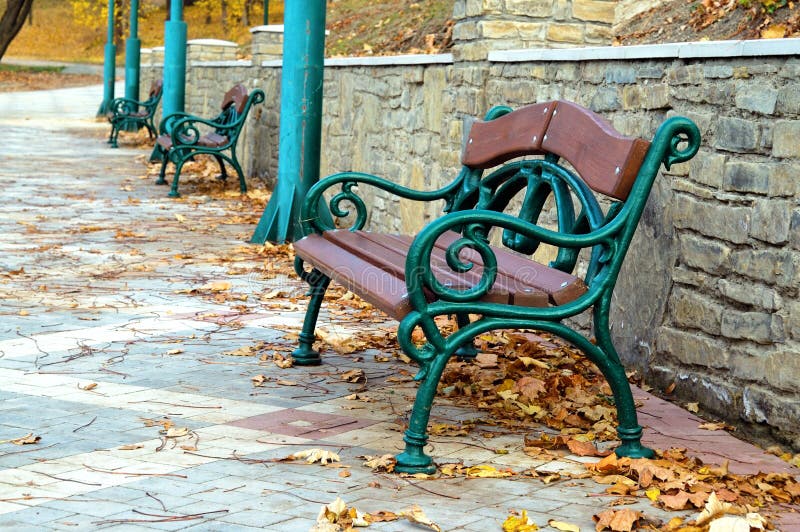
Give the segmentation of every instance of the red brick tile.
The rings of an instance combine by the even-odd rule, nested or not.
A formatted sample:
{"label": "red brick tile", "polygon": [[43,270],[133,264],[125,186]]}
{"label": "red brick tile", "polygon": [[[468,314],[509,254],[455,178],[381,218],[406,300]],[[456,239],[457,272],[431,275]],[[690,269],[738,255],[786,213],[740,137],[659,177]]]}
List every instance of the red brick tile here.
{"label": "red brick tile", "polygon": [[294,409],[286,409],[277,412],[254,416],[235,421],[227,424],[239,427],[271,432],[284,435],[313,439],[322,439],[342,433],[370,426],[378,422],[374,420],[360,419],[337,415],[312,412]]}

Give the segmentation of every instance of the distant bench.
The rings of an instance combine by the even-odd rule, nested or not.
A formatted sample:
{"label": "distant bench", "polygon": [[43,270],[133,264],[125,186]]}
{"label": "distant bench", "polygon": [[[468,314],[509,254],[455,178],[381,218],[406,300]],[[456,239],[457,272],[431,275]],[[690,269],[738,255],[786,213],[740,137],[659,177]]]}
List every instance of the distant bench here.
{"label": "distant bench", "polygon": [[156,140],[157,151],[153,154],[160,158],[162,162],[158,179],[155,184],[167,184],[165,177],[167,164],[171,162],[176,166],[169,197],[179,197],[178,186],[180,174],[185,162],[201,154],[211,155],[216,159],[221,171],[219,179],[227,180],[226,162],[230,164],[239,176],[240,193],[246,193],[247,189],[244,175],[236,153],[237,144],[251,106],[265,101],[265,93],[260,89],[256,89],[249,93],[243,85],[237,84],[222,97],[221,114],[211,119],[205,119],[185,113],[173,113],[163,118],[159,126],[159,135]]}
{"label": "distant bench", "polygon": [[139,131],[142,127],[146,128],[151,139],[155,139],[154,115],[162,96],[163,84],[161,79],[156,79],[151,85],[147,99],[142,101],[126,98],[117,98],[111,101],[107,117],[112,127],[108,142],[112,148],[118,148],[118,137],[121,130]]}
{"label": "distant bench", "polygon": [[[434,472],[433,460],[423,452],[431,406],[444,366],[452,356],[474,357],[473,338],[488,331],[500,329],[536,329],[550,332],[577,346],[601,370],[612,388],[618,415],[619,456],[648,457],[654,453],[640,443],[642,433],[626,374],[610,337],[609,310],[616,279],[661,164],[667,167],[691,159],[698,150],[701,136],[693,121],[677,116],[662,123],[652,142],[620,135],[600,116],[571,102],[552,101],[519,108],[496,107],[472,126],[462,157],[463,168],[457,178],[443,189],[427,192],[415,191],[376,176],[352,172],[336,174],[316,183],[304,200],[301,216],[308,236],[295,243],[295,270],[311,286],[311,298],[294,358],[298,365],[320,364],[320,355],[313,348],[315,326],[325,291],[332,278],[399,321],[398,340],[404,352],[421,366],[416,379],[421,381],[405,436],[406,450],[397,457],[397,472]],[[426,225],[415,237],[363,231],[368,209],[354,187],[369,185],[409,200],[427,201],[444,200],[444,215]],[[592,310],[594,342],[568,325],[564,319]],[[334,218],[355,217],[351,229],[335,229],[326,213],[319,212],[324,194],[340,184],[327,205]],[[447,336],[436,326],[435,317],[454,314],[460,329]],[[555,259],[546,266],[528,258],[543,244],[554,247]],[[537,224],[550,197],[557,212],[556,229]],[[579,278],[575,272],[580,250],[586,248],[587,273]],[[415,344],[412,334],[417,327],[425,333],[425,345]],[[604,212],[594,194],[602,194],[612,203]]]}

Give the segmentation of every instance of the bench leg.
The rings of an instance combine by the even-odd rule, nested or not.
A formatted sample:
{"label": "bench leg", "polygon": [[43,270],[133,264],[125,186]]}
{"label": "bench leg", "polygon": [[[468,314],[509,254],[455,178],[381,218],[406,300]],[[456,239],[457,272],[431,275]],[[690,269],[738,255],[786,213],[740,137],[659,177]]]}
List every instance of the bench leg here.
{"label": "bench leg", "polygon": [[168,153],[162,153],[161,166],[159,176],[155,184],[159,185],[163,185],[167,184],[165,177],[166,167],[169,161]]}
{"label": "bench leg", "polygon": [[233,151],[231,159],[233,166],[237,173],[239,179],[240,189],[240,193],[244,195],[247,191],[247,188],[245,178],[241,167],[236,156],[235,152]]}
{"label": "bench leg", "polygon": [[217,154],[213,154],[213,155],[217,162],[220,168],[220,174],[217,178],[225,182],[227,179],[227,172],[225,167],[223,158],[219,155]]}
{"label": "bench leg", "polygon": [[308,365],[319,365],[321,361],[320,353],[312,348],[315,337],[315,328],[322,302],[330,282],[330,278],[313,268],[309,273],[303,269],[303,261],[299,257],[295,259],[294,268],[298,275],[310,285],[309,293],[311,297],[304,320],[303,328],[299,336],[299,347],[291,353],[295,364],[303,366]]}
{"label": "bench leg", "polygon": [[[474,360],[478,353],[473,341],[471,341],[467,344],[464,344],[456,350],[455,355],[462,360]],[[464,314],[457,314],[456,317],[457,324],[459,329],[466,327],[470,322],[468,315]]]}
{"label": "bench leg", "polygon": [[408,429],[404,433],[405,450],[396,457],[395,471],[405,473],[415,474],[417,473],[432,474],[436,471],[436,467],[431,457],[425,454],[424,447],[428,440],[427,429],[433,400],[436,394],[438,384],[449,357],[438,354],[431,360],[424,378],[418,389],[413,407]]}
{"label": "bench leg", "polygon": [[[182,158],[177,162],[175,164],[175,172],[172,183],[170,191],[168,194],[168,196],[173,198],[180,197],[178,190],[178,184],[181,170],[184,163],[186,159]],[[165,167],[166,163],[162,166]]]}
{"label": "bench leg", "polygon": [[641,438],[643,430],[638,421],[636,409],[629,382],[625,373],[625,369],[611,340],[608,324],[608,308],[610,299],[606,298],[595,310],[594,317],[594,327],[597,343],[597,347],[604,355],[603,360],[594,360],[606,378],[613,392],[618,418],[618,425],[617,432],[622,444],[615,449],[616,456],[625,456],[633,458],[652,458],[655,454],[653,450],[641,444]]}

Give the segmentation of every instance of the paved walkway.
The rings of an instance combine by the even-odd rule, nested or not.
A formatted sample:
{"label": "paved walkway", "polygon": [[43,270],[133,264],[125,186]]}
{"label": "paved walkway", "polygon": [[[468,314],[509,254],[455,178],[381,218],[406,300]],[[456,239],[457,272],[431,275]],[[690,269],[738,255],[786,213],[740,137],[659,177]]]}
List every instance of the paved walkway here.
{"label": "paved walkway", "polygon": [[[263,204],[258,190],[243,202],[230,182],[226,187],[203,179],[182,181],[183,199],[171,200],[147,171],[144,148],[110,149],[103,143],[108,127],[91,119],[102,96],[100,87],[36,93],[0,94],[0,175],[4,215],[0,222],[0,527],[4,530],[241,530],[308,531],[322,505],[340,497],[363,512],[396,511],[416,503],[445,530],[498,531],[511,509],[525,509],[541,528],[554,518],[594,531],[592,517],[616,498],[603,495],[605,487],[584,478],[547,482],[528,477],[420,480],[373,472],[357,457],[398,451],[403,443],[398,421],[406,416],[415,387],[403,377],[414,369],[397,360],[381,361],[373,350],[355,355],[328,354],[318,369],[278,368],[272,357],[290,350],[302,319],[304,286],[286,274],[289,262],[280,250],[246,245]],[[723,432],[698,431],[699,419],[672,405],[641,392],[648,442],[663,448],[675,443],[715,464],[731,458],[731,471],[798,471]],[[570,456],[544,463],[523,454],[521,434],[498,434],[494,438],[436,436],[431,452],[439,460],[551,472],[584,472],[581,458]],[[345,337],[353,330],[376,337],[391,334],[391,324],[355,310],[323,316],[330,332]],[[344,469],[275,460],[309,447],[339,452]],[[433,416],[439,423],[481,417],[482,413],[437,402]],[[628,506],[662,521],[696,512],[664,512],[642,497]],[[406,521],[372,524],[374,530],[419,530]],[[348,383],[340,375],[363,368],[367,383]],[[782,530],[800,530],[800,521],[786,513]],[[19,446],[9,441],[28,435],[39,442]],[[347,398],[356,391],[372,402]]]}

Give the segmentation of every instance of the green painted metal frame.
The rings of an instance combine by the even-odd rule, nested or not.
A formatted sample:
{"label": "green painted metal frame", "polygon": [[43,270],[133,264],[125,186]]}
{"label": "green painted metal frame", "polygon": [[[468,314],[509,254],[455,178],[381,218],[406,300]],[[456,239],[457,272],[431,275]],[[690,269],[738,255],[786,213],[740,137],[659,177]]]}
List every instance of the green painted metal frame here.
{"label": "green painted metal frame", "polygon": [[[112,148],[118,148],[118,136],[120,131],[136,131],[142,127],[146,128],[151,139],[155,138],[156,131],[154,121],[155,112],[162,96],[163,88],[159,88],[156,92],[147,99],[143,101],[127,98],[116,98],[111,103],[108,118],[112,126],[108,141]],[[136,114],[141,109],[146,111],[146,115]]]}
{"label": "green painted metal frame", "polygon": [[[140,64],[141,42],[138,36],[138,20],[139,0],[130,0],[130,23],[129,36],[126,41],[125,52],[125,97],[130,101],[135,101],[139,100],[140,88]],[[139,122],[124,122],[121,127],[127,131],[136,131],[144,125]]]}
{"label": "green painted metal frame", "polygon": [[170,19],[165,22],[165,46],[163,72],[164,87],[163,108],[163,115],[166,116],[184,111],[185,98],[187,30],[187,25],[183,20],[183,1],[177,0],[170,3]]}
{"label": "green painted metal frame", "polygon": [[[170,197],[179,197],[178,186],[181,170],[186,161],[198,155],[206,154],[214,157],[219,165],[221,173],[219,178],[223,180],[227,179],[227,171],[223,163],[227,161],[235,170],[239,179],[241,193],[246,193],[247,189],[244,174],[236,154],[237,143],[251,107],[265,101],[265,93],[259,88],[250,92],[241,113],[237,112],[235,103],[228,106],[214,119],[206,119],[185,113],[174,113],[163,118],[159,125],[159,134],[171,136],[172,146],[166,153],[160,145],[156,143],[156,151],[160,152],[161,167],[159,177],[155,184],[168,184],[165,178],[167,163],[172,162],[175,166],[175,172],[169,194]],[[212,130],[216,133],[227,137],[227,141],[221,146],[203,146],[198,143],[202,135],[200,126]]]}
{"label": "green painted metal frame", "polygon": [[[444,200],[446,215],[426,225],[414,239],[406,259],[405,276],[412,311],[400,323],[397,335],[403,351],[421,366],[415,378],[420,384],[405,437],[405,451],[397,456],[397,472],[430,473],[436,470],[432,460],[423,450],[427,440],[427,426],[437,386],[447,361],[481,334],[496,329],[537,329],[557,335],[580,349],[601,371],[612,388],[618,415],[618,435],[622,443],[615,451],[619,456],[650,457],[654,452],[641,444],[642,427],[638,423],[632,392],[610,334],[609,313],[613,290],[623,261],[661,164],[667,167],[691,159],[700,147],[700,134],[694,122],[680,116],[667,119],[658,129],[626,202],[614,202],[604,215],[590,188],[576,175],[558,164],[558,158],[550,153],[541,159],[510,162],[484,176],[481,170],[465,167],[453,182],[438,190],[428,192],[412,190],[373,175],[350,172],[330,176],[311,188],[303,203],[302,218],[306,234],[335,228],[318,209],[324,193],[338,186],[342,187],[328,202],[329,213],[338,218],[355,215],[350,230],[362,229],[367,221],[367,206],[355,189],[357,185],[370,185],[405,199],[424,201]],[[510,248],[530,255],[541,242],[559,247],[558,256],[549,266],[572,272],[581,249],[592,248],[586,276],[587,292],[569,303],[547,307],[524,307],[479,301],[491,288],[497,274],[496,259],[487,239],[490,228],[503,229],[503,243]],[[481,255],[484,266],[480,282],[466,290],[456,290],[438,283],[430,267],[431,255],[437,237],[454,230],[462,234],[447,250],[447,265],[456,272],[467,272],[473,265],[458,258],[461,250],[468,247]],[[312,286],[312,293],[298,347],[293,355],[298,365],[320,364],[320,355],[313,348],[314,330],[320,306],[330,279],[316,269],[307,270],[299,257],[294,269]],[[562,321],[593,307],[593,328],[596,344]],[[480,315],[476,321],[460,320],[458,331],[444,337],[434,321],[438,315]],[[536,225],[546,199],[552,194],[559,218],[558,232]],[[527,189],[519,215],[502,212],[522,189]],[[418,327],[424,332],[427,342],[420,348],[412,340],[412,332]],[[487,116],[487,121],[511,111],[506,107],[494,108]],[[435,295],[433,303],[427,300],[425,290]],[[576,215],[573,198],[581,208]]]}

